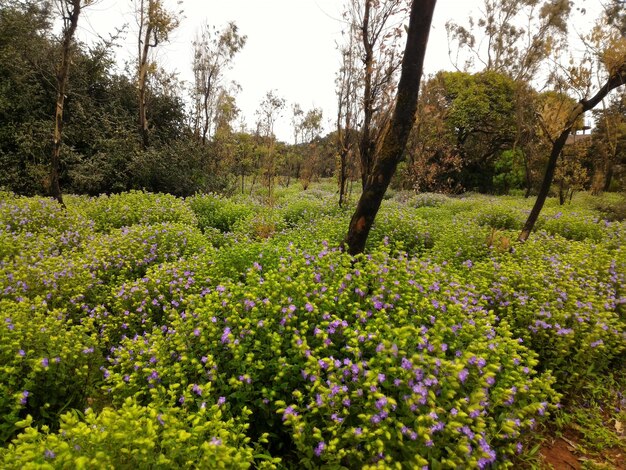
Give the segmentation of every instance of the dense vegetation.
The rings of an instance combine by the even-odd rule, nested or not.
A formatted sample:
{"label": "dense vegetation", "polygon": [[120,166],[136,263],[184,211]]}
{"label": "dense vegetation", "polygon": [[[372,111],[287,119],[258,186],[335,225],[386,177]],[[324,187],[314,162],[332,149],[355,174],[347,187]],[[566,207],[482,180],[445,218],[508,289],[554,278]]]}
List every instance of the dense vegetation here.
{"label": "dense vegetation", "polygon": [[[337,209],[333,187],[321,185],[304,192],[296,187],[276,189],[276,205],[268,208],[252,197],[230,199],[207,194],[181,199],[169,195],[134,192],[99,197],[67,196],[67,211],[52,200],[0,194],[0,439],[2,468],[110,468],[187,466],[237,468],[391,467],[472,468],[519,466],[531,453],[540,431],[566,417],[558,408],[574,400],[582,385],[623,371],[626,348],[626,226],[617,212],[623,200],[616,196],[575,196],[573,205],[560,206],[552,199],[540,219],[538,233],[525,244],[511,244],[530,206],[524,198],[470,195],[456,199],[434,194],[392,193],[382,206],[365,255],[353,260],[339,249],[351,208]],[[611,419],[624,420],[624,402],[617,401]]]}

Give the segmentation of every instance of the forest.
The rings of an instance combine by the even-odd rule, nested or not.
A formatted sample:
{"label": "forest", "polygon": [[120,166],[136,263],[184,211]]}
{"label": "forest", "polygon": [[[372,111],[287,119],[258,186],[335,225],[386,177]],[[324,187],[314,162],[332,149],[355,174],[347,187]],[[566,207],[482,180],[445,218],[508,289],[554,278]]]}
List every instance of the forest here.
{"label": "forest", "polygon": [[[461,468],[626,469],[626,6],[622,0],[606,0],[597,9],[584,0],[484,0],[466,23],[445,23],[452,70],[423,74],[433,13],[446,2],[433,0],[345,0],[342,4],[342,42],[337,44],[336,105],[333,116],[286,101],[275,88],[264,95],[249,126],[237,102],[238,86],[229,73],[250,39],[234,22],[201,26],[191,45],[193,82],[182,81],[159,62],[158,51],[181,25],[184,2],[132,0],[136,23],[134,57],[122,67],[116,53],[124,31],[84,44],[75,35],[93,0],[0,0],[0,468],[391,468],[456,469]],[[277,120],[288,118],[293,139],[289,143],[276,137]]]}

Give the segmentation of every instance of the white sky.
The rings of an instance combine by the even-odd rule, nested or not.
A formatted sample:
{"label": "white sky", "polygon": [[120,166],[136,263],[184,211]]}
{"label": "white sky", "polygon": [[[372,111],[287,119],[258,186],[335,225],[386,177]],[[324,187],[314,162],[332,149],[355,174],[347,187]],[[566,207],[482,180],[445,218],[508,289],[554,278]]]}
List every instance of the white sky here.
{"label": "white sky", "polygon": [[[268,90],[277,89],[277,94],[287,100],[287,106],[276,126],[275,131],[279,139],[292,142],[290,106],[298,102],[305,111],[315,106],[323,108],[325,131],[332,130],[336,112],[335,75],[339,67],[339,56],[335,43],[341,41],[341,12],[344,0],[184,0],[181,5],[184,14],[180,27],[172,34],[170,43],[159,46],[158,59],[169,72],[177,71],[180,79],[190,82],[193,77],[191,69],[192,50],[191,43],[199,27],[206,22],[219,28],[230,21],[235,21],[241,33],[249,36],[245,48],[234,58],[234,67],[228,74],[229,78],[238,82],[243,88],[236,98],[249,128],[254,126],[256,109]],[[119,57],[133,58],[136,50],[136,22],[133,17],[133,0],[99,0],[96,4],[87,8],[79,21],[79,38],[88,41],[95,39],[98,34],[105,37],[117,27],[128,24],[128,31],[117,52]],[[445,24],[450,18],[465,25],[471,11],[476,12],[483,0],[439,0],[436,7],[425,62],[425,72],[429,74],[444,69],[452,69],[448,54]],[[176,7],[175,2],[171,0],[170,7]]]}

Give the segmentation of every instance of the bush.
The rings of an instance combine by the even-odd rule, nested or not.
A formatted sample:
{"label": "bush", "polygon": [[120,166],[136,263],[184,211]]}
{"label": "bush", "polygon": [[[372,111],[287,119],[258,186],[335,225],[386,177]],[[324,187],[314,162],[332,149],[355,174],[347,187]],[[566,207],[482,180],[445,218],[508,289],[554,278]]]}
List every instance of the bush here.
{"label": "bush", "polygon": [[87,399],[93,392],[101,374],[98,369],[104,361],[98,349],[99,345],[93,322],[87,321],[80,325],[68,322],[66,313],[62,310],[47,311],[45,307],[24,301],[15,302],[0,299],[1,322],[0,327],[0,443],[15,435],[17,421],[29,414],[33,417],[35,423],[56,426],[59,414],[66,409],[84,409]]}
{"label": "bush", "polygon": [[225,283],[181,309],[172,309],[168,324],[140,337],[127,338],[116,348],[105,373],[114,404],[133,396],[144,402],[182,403],[194,409],[204,403],[223,403],[234,417],[251,407],[250,436],[272,433],[269,450],[306,465],[366,465],[381,459],[387,464],[424,465],[438,460],[448,466],[472,466],[497,461],[504,465],[517,450],[519,441],[555,399],[549,375],[535,376],[532,370],[536,363],[532,353],[512,337],[505,322],[496,327],[496,318],[484,309],[467,306],[458,301],[465,294],[459,283],[453,292],[443,293],[439,286],[444,283],[436,267],[403,257],[393,259],[379,252],[352,267],[349,257],[334,250],[309,254],[292,251],[275,272],[258,263],[248,271],[244,284]]}
{"label": "bush", "polygon": [[130,191],[130,192],[108,196],[102,195],[96,198],[72,197],[66,197],[69,211],[83,214],[95,223],[94,230],[100,232],[107,232],[113,229],[125,227],[138,224],[147,225],[169,222],[193,225],[197,222],[193,213],[183,200],[167,194],[156,194],[139,191]]}
{"label": "bush", "polygon": [[[38,429],[32,426],[30,416],[18,424],[26,429],[6,450],[0,450],[0,461],[5,469],[42,468],[76,468],[80,469],[137,468],[219,468],[248,469],[254,464],[254,451],[245,435],[245,425],[231,420],[224,420],[218,406],[203,408],[191,414],[185,408],[159,408],[155,406],[140,406],[128,399],[118,410],[105,408],[99,414],[88,408],[86,413],[72,412],[62,415],[60,432],[52,433],[46,428]],[[274,465],[261,465],[260,468],[272,468]]]}
{"label": "bush", "polygon": [[209,194],[205,195],[198,195],[187,199],[188,206],[194,211],[197,218],[199,228],[204,231],[209,227],[215,228],[223,232],[231,232],[236,222],[251,216],[259,209],[252,203],[233,202],[215,195]]}

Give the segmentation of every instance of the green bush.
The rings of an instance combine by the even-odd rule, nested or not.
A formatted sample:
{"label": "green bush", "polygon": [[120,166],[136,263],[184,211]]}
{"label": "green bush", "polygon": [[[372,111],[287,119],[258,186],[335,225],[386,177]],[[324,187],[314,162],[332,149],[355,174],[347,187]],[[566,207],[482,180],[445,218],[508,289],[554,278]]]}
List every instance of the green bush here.
{"label": "green bush", "polygon": [[16,433],[16,422],[28,414],[33,417],[35,423],[56,426],[59,414],[66,409],[84,408],[88,397],[94,392],[101,376],[99,368],[103,363],[96,332],[91,321],[75,324],[68,322],[66,312],[62,310],[47,311],[44,307],[25,301],[16,302],[0,299],[1,320],[0,329],[0,441],[4,442]]}
{"label": "green bush", "polygon": [[158,224],[167,222],[191,225],[196,223],[194,214],[183,200],[167,194],[156,194],[139,191],[131,191],[126,193],[110,195],[101,195],[96,198],[74,197],[66,197],[66,202],[70,213],[76,212],[83,215],[94,222],[94,230],[98,232],[108,232],[113,229],[125,227],[137,224],[145,225]]}
{"label": "green bush", "polygon": [[[159,408],[155,406],[144,407],[127,400],[118,410],[107,408],[96,414],[91,408],[84,413],[70,412],[62,415],[60,430],[53,434],[46,428],[38,429],[32,426],[30,416],[18,424],[26,429],[6,450],[0,450],[0,461],[5,469],[55,468],[98,469],[121,468],[204,468],[247,469],[254,465],[254,451],[245,435],[246,425],[223,418],[219,407],[203,408],[192,413],[183,408]],[[261,463],[260,468],[275,468],[270,462],[265,464]]]}
{"label": "green bush", "polygon": [[229,232],[233,230],[234,224],[238,221],[251,216],[257,212],[258,208],[252,203],[234,202],[216,195],[210,194],[205,195],[197,195],[187,199],[187,203],[197,217],[199,228],[203,231],[209,227],[215,228],[223,232]]}
{"label": "green bush", "polygon": [[495,317],[485,309],[462,305],[464,291],[457,282],[453,293],[442,288],[453,283],[439,275],[437,266],[402,257],[392,259],[380,251],[352,266],[349,256],[325,249],[317,253],[290,252],[277,270],[269,270],[260,263],[249,268],[244,284],[227,282],[214,288],[206,296],[193,298],[182,310],[173,308],[167,325],[141,336],[123,340],[112,356],[105,372],[113,403],[121,403],[131,396],[143,402],[182,403],[194,410],[203,403],[223,403],[234,417],[250,406],[250,435],[272,434],[268,447],[273,455],[290,455],[304,465],[361,466],[381,459],[387,464],[424,465],[437,461],[448,467],[471,466],[497,461],[504,465],[517,450],[520,437],[529,430],[555,399],[550,375],[535,376],[533,369],[536,363],[533,353],[513,338],[505,322],[497,326]]}

